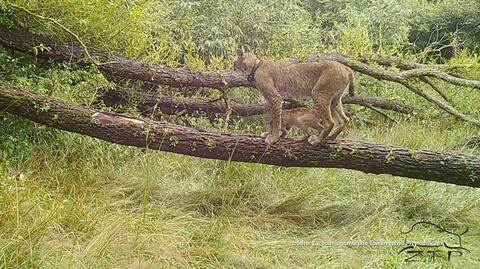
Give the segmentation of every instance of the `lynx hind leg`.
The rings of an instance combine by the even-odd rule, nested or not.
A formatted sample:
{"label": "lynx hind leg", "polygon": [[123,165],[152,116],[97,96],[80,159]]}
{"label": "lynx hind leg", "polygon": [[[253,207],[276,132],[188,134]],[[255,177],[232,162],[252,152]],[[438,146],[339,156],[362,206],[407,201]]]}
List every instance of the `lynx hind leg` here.
{"label": "lynx hind leg", "polygon": [[261,133],[260,135],[262,138],[266,138],[271,132],[272,122],[272,116],[270,106],[267,104],[264,109],[264,114],[263,121],[266,131]]}
{"label": "lynx hind leg", "polygon": [[342,131],[348,124],[350,120],[346,115],[344,112],[342,103],[341,98],[340,98],[336,104],[336,106],[332,107],[332,113],[334,116],[337,125],[330,138],[335,139]]}
{"label": "lynx hind leg", "polygon": [[323,129],[323,125],[319,122],[315,120],[313,123],[313,121],[309,123],[309,127],[316,130],[319,135],[321,133]]}
{"label": "lynx hind leg", "polygon": [[322,123],[323,127],[319,135],[314,135],[310,136],[308,140],[310,144],[314,145],[318,145],[322,143],[330,133],[334,126],[334,122],[332,117],[331,108],[331,99],[327,96],[322,95],[314,97],[315,107],[316,112],[319,119],[318,125]]}

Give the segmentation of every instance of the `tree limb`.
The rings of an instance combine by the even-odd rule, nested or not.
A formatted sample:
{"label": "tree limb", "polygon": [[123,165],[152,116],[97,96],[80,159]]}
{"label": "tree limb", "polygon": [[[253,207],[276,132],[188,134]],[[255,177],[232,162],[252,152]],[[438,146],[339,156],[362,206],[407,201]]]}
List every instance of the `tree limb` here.
{"label": "tree limb", "polygon": [[377,107],[370,106],[369,108],[374,111],[380,114],[386,118],[394,122],[394,123],[398,123],[398,121],[394,118],[389,115],[380,109],[376,108]]}
{"label": "tree limb", "polygon": [[82,46],[86,55],[90,60],[92,64],[97,64],[91,56],[87,47],[84,43],[79,37],[79,36],[72,31],[56,20],[52,18],[46,17],[43,16],[35,13],[29,10],[24,7],[8,2],[7,3],[8,5],[12,7],[22,11],[32,16],[41,20],[45,20],[49,21],[53,23],[69,34],[74,37],[77,42]]}
{"label": "tree limb", "polygon": [[[218,89],[222,89],[242,86],[251,87],[255,87],[254,83],[248,81],[242,73],[238,72],[229,72],[223,73],[217,72],[193,72],[185,68],[175,69],[165,65],[153,64],[146,63],[136,60],[101,52],[101,51],[91,48],[88,50],[92,58],[101,63],[98,68],[110,77],[114,77],[120,80],[131,79],[143,81],[160,85],[169,85],[173,87],[183,88],[190,87],[206,87]],[[71,61],[83,66],[91,64],[83,49],[78,46],[61,44],[55,41],[32,34],[23,30],[19,30],[11,31],[0,26],[0,45],[26,53],[33,54],[32,48],[41,45],[51,48],[49,50],[37,51],[35,56],[39,58],[51,59],[57,61]]]}
{"label": "tree limb", "polygon": [[420,80],[425,83],[427,84],[433,89],[447,102],[451,104],[451,100],[444,92],[440,90],[437,85],[435,85],[431,78],[424,76],[425,77],[420,77]]}
{"label": "tree limb", "polygon": [[473,123],[480,126],[480,121],[476,119],[470,117],[462,113],[451,106],[442,102],[436,98],[428,94],[409,80],[403,80],[403,79],[399,81],[399,82],[412,91],[423,97],[431,102],[436,104],[445,111],[452,115],[465,121]]}
{"label": "tree limb", "polygon": [[[407,70],[423,68],[432,67],[434,68],[439,67],[448,67],[448,65],[438,65],[440,64],[433,65],[429,65],[418,63],[408,60],[393,56],[385,56],[376,54],[371,57],[367,56],[363,56],[360,60],[363,62],[368,62],[372,60],[377,63],[384,66],[389,67],[395,66],[396,67],[403,70]],[[461,78],[460,74],[453,72],[446,72],[435,69],[439,72],[442,72],[454,77]],[[473,66],[471,65],[461,65],[464,66]]]}
{"label": "tree limb", "polygon": [[[200,112],[205,113],[210,116],[214,116],[217,114],[226,114],[225,104],[215,102],[224,99],[219,98],[213,102],[189,98],[180,99],[151,93],[136,92],[132,90],[120,87],[113,89],[107,90],[98,98],[107,106],[112,107],[129,104],[131,101],[136,106],[137,110],[145,116],[157,118],[162,114],[173,115],[177,115],[181,112],[184,115],[191,115]],[[409,114],[415,111],[421,111],[420,109],[391,100],[374,97],[365,97],[357,95],[352,97],[347,95],[343,97],[343,103],[350,104],[354,104],[370,108],[373,107]],[[265,105],[243,104],[238,104],[230,102],[231,111],[231,115],[236,116],[251,116],[264,114]],[[283,109],[289,109],[302,106],[300,103],[284,102]]]}

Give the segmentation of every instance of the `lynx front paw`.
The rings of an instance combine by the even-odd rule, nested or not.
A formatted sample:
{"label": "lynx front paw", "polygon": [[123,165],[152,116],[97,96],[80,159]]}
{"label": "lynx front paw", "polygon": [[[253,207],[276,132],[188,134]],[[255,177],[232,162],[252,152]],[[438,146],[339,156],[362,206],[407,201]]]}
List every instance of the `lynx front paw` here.
{"label": "lynx front paw", "polygon": [[308,141],[311,145],[315,146],[320,145],[323,141],[325,139],[321,139],[319,136],[315,135],[311,135],[308,139]]}
{"label": "lynx front paw", "polygon": [[318,136],[316,135],[310,135],[312,136],[308,137],[308,143],[312,144],[310,145],[315,145],[314,143],[318,138]]}
{"label": "lynx front paw", "polygon": [[268,144],[272,144],[276,142],[277,142],[281,135],[281,131],[279,132],[275,135],[275,134],[270,133],[266,136],[265,141]]}
{"label": "lynx front paw", "polygon": [[266,138],[267,137],[269,133],[267,132],[263,132],[259,135],[263,138]]}

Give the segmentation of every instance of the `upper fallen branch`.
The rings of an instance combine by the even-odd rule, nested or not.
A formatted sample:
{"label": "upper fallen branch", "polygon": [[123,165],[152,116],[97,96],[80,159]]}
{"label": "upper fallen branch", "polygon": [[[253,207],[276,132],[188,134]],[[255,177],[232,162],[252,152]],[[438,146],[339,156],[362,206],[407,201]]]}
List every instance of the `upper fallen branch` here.
{"label": "upper fallen branch", "polygon": [[[425,64],[416,63],[412,61],[399,58],[393,56],[391,57],[379,55],[375,55],[372,57],[363,57],[361,60],[362,62],[367,63],[372,60],[376,63],[383,66],[390,67],[394,66],[402,70],[421,70],[430,68],[431,70],[433,67],[434,73],[428,73],[424,76],[419,76],[420,80],[425,83],[429,86],[441,96],[446,102],[451,103],[451,98],[446,95],[434,82],[431,78],[436,78],[434,77],[440,76],[447,82],[452,81],[450,83],[462,86],[471,86],[476,87],[477,81],[471,81],[462,79],[459,74],[452,72],[445,72],[437,69],[433,66],[429,66]],[[466,84],[470,84],[468,83],[473,82],[473,85],[463,85]]]}
{"label": "upper fallen branch", "polygon": [[[254,87],[254,84],[248,81],[245,76],[237,72],[228,72],[223,74],[218,72],[209,73],[203,72],[193,72],[187,69],[176,69],[163,65],[153,64],[149,64],[136,60],[114,55],[108,54],[92,48],[88,49],[90,56],[98,63],[98,68],[107,75],[116,77],[122,79],[133,79],[161,85],[169,85],[173,87],[206,87],[220,89],[243,86],[247,86]],[[38,36],[22,30],[11,31],[0,26],[0,44],[13,49],[32,54],[36,53],[35,56],[40,58],[51,59],[58,61],[73,61],[80,65],[87,65],[91,64],[82,47],[72,44],[71,45],[61,44],[52,40]],[[33,48],[42,45],[49,48],[48,50],[33,50]]]}
{"label": "upper fallen branch", "polygon": [[422,68],[412,69],[403,71],[399,73],[400,76],[406,78],[418,77],[422,77],[426,76],[433,77],[440,79],[452,84],[459,86],[469,87],[473,88],[480,89],[480,81],[470,80],[455,77],[444,72],[428,67],[424,67]]}
{"label": "upper fallen branch", "polygon": [[257,136],[206,132],[187,127],[141,119],[132,118],[113,113],[106,113],[47,96],[31,91],[23,90],[17,87],[0,85],[0,109],[51,127],[83,134],[115,143],[171,152],[206,158],[268,164],[290,167],[331,167],[352,169],[375,174],[387,174],[476,187],[480,187],[480,157],[467,155],[408,149],[394,146],[347,140],[326,141],[323,145],[315,147],[306,143],[283,139],[271,146],[264,143],[264,139]]}
{"label": "upper fallen branch", "polygon": [[362,57],[361,61],[364,62],[368,62],[372,60],[377,63],[381,65],[389,67],[394,66],[395,66],[401,69],[406,70],[421,68],[427,67],[427,65],[425,64],[416,63],[412,61],[399,58],[400,57],[395,57],[393,56],[389,57],[381,55],[375,55],[372,57],[366,56]]}
{"label": "upper fallen branch", "polygon": [[75,38],[76,41],[82,46],[87,57],[90,59],[91,63],[96,64],[95,62],[89,53],[88,49],[81,39],[80,40],[79,36],[56,20],[52,18],[46,17],[35,13],[21,6],[15,5],[17,4],[7,2],[8,5],[14,8],[22,11],[32,16],[41,20],[44,20],[52,22],[52,23],[68,33]]}
{"label": "upper fallen branch", "polygon": [[[225,104],[214,102],[204,101],[188,98],[179,99],[150,93],[139,93],[128,89],[117,87],[119,88],[105,91],[100,98],[106,105],[111,107],[120,105],[124,105],[130,102],[132,95],[134,95],[135,104],[138,111],[145,116],[152,116],[152,112],[155,119],[158,114],[164,114],[171,115],[175,114],[190,115],[199,112],[203,112],[210,116],[214,116],[217,114],[225,114],[227,110]],[[378,108],[395,111],[408,114],[420,109],[391,100],[374,97],[364,97],[358,96],[344,96],[343,102],[347,104],[354,104],[370,108]],[[238,116],[250,116],[263,114],[265,109],[265,105],[248,105],[231,103],[231,115]],[[288,109],[298,107],[299,104],[285,102],[283,108]]]}
{"label": "upper fallen branch", "polygon": [[[139,61],[118,56],[107,54],[94,49],[89,49],[90,55],[99,63],[99,69],[111,76],[123,79],[134,79],[157,84],[169,85],[175,87],[205,87],[216,88],[221,90],[232,87],[244,86],[255,87],[254,83],[248,81],[243,74],[232,72],[220,73],[192,72],[186,69],[176,69],[163,65],[146,64]],[[450,114],[465,121],[480,125],[480,121],[462,113],[449,104],[443,102],[437,98],[430,95],[421,88],[415,85],[411,78],[430,76],[442,79],[444,75],[429,67],[423,67],[416,69],[397,72],[378,67],[374,67],[338,54],[325,54],[309,60],[334,60],[342,63],[361,73],[383,80],[399,83],[420,96],[433,103]],[[52,59],[59,61],[74,61],[80,64],[89,64],[83,48],[75,45],[63,45],[21,30],[13,31],[0,27],[0,44],[18,50],[28,53],[33,53],[32,48],[41,44],[52,49],[37,51],[36,57]],[[480,82],[453,77],[449,79],[456,85],[463,85],[473,87],[480,87]]]}
{"label": "upper fallen branch", "polygon": [[[449,71],[447,72],[437,69],[438,66],[443,66],[447,67],[447,65],[430,65],[418,63],[408,60],[393,56],[385,56],[376,54],[371,57],[365,56],[360,59],[361,61],[366,63],[372,61],[372,60],[376,63],[383,66],[390,67],[394,66],[402,70],[420,69],[425,68],[429,68],[440,74],[445,74],[445,76],[450,76],[458,78],[462,78],[458,73]],[[468,84],[468,80],[467,81]]]}

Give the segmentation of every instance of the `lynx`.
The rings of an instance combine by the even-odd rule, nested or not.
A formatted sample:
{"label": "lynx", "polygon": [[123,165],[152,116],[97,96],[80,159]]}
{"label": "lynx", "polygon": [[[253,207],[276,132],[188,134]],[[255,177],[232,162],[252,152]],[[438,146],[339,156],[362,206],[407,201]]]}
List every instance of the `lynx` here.
{"label": "lynx", "polygon": [[234,64],[234,69],[248,73],[248,80],[253,82],[266,100],[267,104],[266,112],[271,118],[265,140],[268,144],[275,143],[281,135],[282,104],[284,99],[301,98],[312,98],[318,121],[324,126],[319,135],[312,135],[307,139],[311,145],[319,145],[332,133],[331,138],[336,138],[349,121],[343,110],[342,97],[346,89],[352,95],[354,91],[354,78],[352,70],[348,67],[337,62],[324,60],[316,62],[300,63],[279,63],[268,60],[260,60],[254,53],[239,53]]}
{"label": "lynx", "polygon": [[[294,139],[298,141],[303,141],[309,137],[309,130],[314,129],[318,131],[319,134],[322,131],[323,127],[318,121],[318,118],[314,109],[303,107],[299,107],[291,109],[282,110],[281,123],[281,127],[282,137],[287,137],[291,128],[295,127],[299,129],[301,136]],[[262,136],[265,137],[269,133],[263,133]],[[269,120],[267,117],[267,121]]]}

